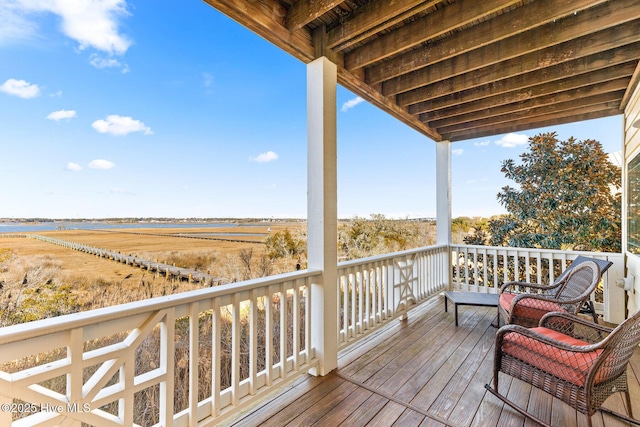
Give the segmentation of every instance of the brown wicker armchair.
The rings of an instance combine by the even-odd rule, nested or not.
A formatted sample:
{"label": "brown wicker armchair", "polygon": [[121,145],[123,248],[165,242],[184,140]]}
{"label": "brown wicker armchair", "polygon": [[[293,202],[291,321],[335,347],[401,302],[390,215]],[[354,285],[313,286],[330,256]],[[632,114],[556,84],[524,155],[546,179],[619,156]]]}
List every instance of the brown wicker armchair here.
{"label": "brown wicker armchair", "polygon": [[[528,327],[536,327],[543,315],[549,312],[559,311],[577,314],[595,289],[601,278],[601,269],[595,260],[582,259],[577,260],[551,285],[544,285],[521,282],[510,282],[503,285],[500,290],[496,327],[500,325],[500,319],[506,324],[517,324]],[[612,263],[605,261],[609,265],[603,264],[606,268]],[[593,312],[596,323],[598,317]]]}
{"label": "brown wicker armchair", "polygon": [[[605,327],[566,313],[549,313],[542,318],[539,327],[529,329],[518,325],[505,325],[496,333],[493,386],[484,385],[490,392],[525,416],[541,424],[547,425],[512,402],[498,392],[498,379],[501,372],[526,382],[560,399],[587,416],[587,424],[591,427],[591,416],[599,410],[613,414],[630,422],[640,424],[633,417],[627,379],[627,363],[640,342],[640,311],[613,329]],[[624,392],[629,417],[601,408],[602,403],[615,392]]]}

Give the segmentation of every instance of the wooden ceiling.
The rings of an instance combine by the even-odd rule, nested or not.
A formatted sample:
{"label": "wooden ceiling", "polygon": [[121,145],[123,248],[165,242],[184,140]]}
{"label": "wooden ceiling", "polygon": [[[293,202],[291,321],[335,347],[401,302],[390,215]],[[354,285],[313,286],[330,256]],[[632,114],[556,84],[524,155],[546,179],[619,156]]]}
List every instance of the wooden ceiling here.
{"label": "wooden ceiling", "polygon": [[307,63],[323,55],[338,65],[338,82],[349,90],[381,108],[435,141],[458,141],[621,114],[640,76],[640,0],[368,0],[203,0],[212,6],[302,61]]}

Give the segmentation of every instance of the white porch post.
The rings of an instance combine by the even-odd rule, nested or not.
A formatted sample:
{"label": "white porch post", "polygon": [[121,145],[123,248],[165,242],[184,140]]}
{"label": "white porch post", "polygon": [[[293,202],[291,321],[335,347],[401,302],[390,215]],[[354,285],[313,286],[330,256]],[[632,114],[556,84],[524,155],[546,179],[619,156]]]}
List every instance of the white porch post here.
{"label": "white porch post", "polygon": [[[437,244],[450,246],[452,242],[451,223],[451,144],[448,140],[436,143],[436,216],[437,238]],[[449,249],[445,258],[446,265],[444,267],[448,273],[448,282],[445,286],[451,291],[452,278],[451,259],[451,250]]]}
{"label": "white porch post", "polygon": [[312,329],[311,344],[319,361],[319,366],[310,372],[315,375],[325,375],[337,367],[338,312],[337,307],[337,203],[336,96],[337,66],[324,57],[320,57],[307,65],[308,172],[308,268],[321,269],[323,273],[317,282],[311,286],[311,325]]}
{"label": "white porch post", "polygon": [[437,244],[442,244],[451,245],[451,143],[447,141],[436,143],[436,196]]}

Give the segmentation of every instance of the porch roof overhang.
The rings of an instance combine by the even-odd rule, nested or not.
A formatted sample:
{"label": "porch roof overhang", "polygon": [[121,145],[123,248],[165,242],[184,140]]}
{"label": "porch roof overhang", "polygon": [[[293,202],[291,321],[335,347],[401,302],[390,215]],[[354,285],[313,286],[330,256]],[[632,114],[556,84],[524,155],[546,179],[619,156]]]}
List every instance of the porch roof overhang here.
{"label": "porch roof overhang", "polygon": [[640,77],[640,3],[636,0],[373,0],[203,0],[212,6],[305,63],[324,55],[338,65],[338,83],[435,141],[457,141],[605,117],[622,113]]}

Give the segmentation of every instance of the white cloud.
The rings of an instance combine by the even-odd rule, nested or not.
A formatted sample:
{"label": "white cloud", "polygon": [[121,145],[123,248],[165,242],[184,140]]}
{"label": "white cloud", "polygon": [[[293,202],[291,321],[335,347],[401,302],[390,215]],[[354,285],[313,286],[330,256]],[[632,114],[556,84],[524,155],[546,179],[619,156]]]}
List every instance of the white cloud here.
{"label": "white cloud", "polygon": [[37,27],[35,20],[40,12],[48,12],[61,17],[60,29],[63,34],[77,42],[80,50],[91,48],[111,54],[123,55],[132,43],[126,36],[120,33],[119,27],[121,19],[129,15],[126,0],[15,0],[6,8],[12,10],[12,23],[30,23],[32,27]]}
{"label": "white cloud", "polygon": [[72,110],[61,110],[50,113],[46,118],[48,119],[57,121],[59,120],[66,119],[70,119],[76,117],[76,111]]}
{"label": "white cloud", "polygon": [[481,147],[485,147],[489,145],[490,143],[490,141],[488,140],[480,142],[476,142],[475,141],[474,146]]}
{"label": "white cloud", "polygon": [[359,96],[357,97],[347,101],[343,104],[341,108],[341,112],[345,112],[359,104],[363,102],[365,100]]}
{"label": "white cloud", "polygon": [[260,163],[264,163],[274,161],[278,159],[278,154],[272,151],[268,151],[260,154],[256,157],[250,157],[249,160],[252,161]]}
{"label": "white cloud", "polygon": [[109,68],[121,68],[122,73],[125,74],[129,72],[129,68],[127,64],[120,61],[112,57],[106,58],[100,56],[95,53],[90,56],[90,64],[96,68],[100,69]]}
{"label": "white cloud", "polygon": [[35,84],[32,84],[24,80],[9,79],[0,86],[0,91],[10,95],[17,96],[26,99],[28,99],[37,97],[41,94],[39,86]]}
{"label": "white cloud", "polygon": [[65,169],[69,171],[75,171],[75,172],[83,170],[82,169],[82,167],[78,164],[71,162],[70,162],[66,165]]}
{"label": "white cloud", "polygon": [[511,148],[528,143],[528,136],[524,134],[509,133],[501,138],[501,139],[495,142],[495,144],[506,148]]}
{"label": "white cloud", "polygon": [[118,136],[126,135],[133,132],[142,132],[146,135],[153,134],[152,130],[139,120],[135,120],[130,117],[115,115],[108,115],[105,120],[97,120],[92,123],[92,127],[97,131],[101,133],[106,133]]}
{"label": "white cloud", "polygon": [[102,159],[98,159],[91,161],[88,165],[88,167],[92,169],[107,170],[114,168],[116,166],[115,163]]}
{"label": "white cloud", "polygon": [[[18,40],[38,40],[48,36],[41,27],[47,18],[46,14],[56,15],[59,22],[59,29],[62,34],[78,43],[78,49],[82,51],[90,48],[112,56],[125,54],[132,42],[120,29],[122,19],[129,16],[126,0],[0,0],[0,44],[6,43]],[[123,68],[123,73],[128,71],[128,66],[117,61],[106,60],[100,61],[91,58],[92,65],[102,68],[106,66]]]}
{"label": "white cloud", "polygon": [[452,152],[453,155],[459,156],[463,154],[464,150],[462,149],[453,149]]}

